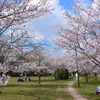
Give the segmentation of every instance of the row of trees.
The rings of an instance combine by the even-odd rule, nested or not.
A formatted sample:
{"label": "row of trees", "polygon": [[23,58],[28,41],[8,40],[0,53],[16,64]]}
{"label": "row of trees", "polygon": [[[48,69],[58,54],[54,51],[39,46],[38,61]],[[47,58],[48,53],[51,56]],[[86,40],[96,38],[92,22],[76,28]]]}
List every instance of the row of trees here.
{"label": "row of trees", "polygon": [[53,55],[44,49],[48,44],[47,43],[47,42],[42,40],[38,42],[35,39],[35,34],[26,28],[24,24],[25,23],[32,19],[37,18],[47,13],[51,13],[53,9],[51,4],[50,6],[50,0],[40,0],[38,3],[34,4],[33,5],[31,0],[13,0],[11,1],[7,0],[3,0],[5,1],[0,1],[0,73],[4,73],[4,74],[8,72],[12,72],[24,74],[26,75],[27,73],[34,72],[34,74],[38,75],[38,84],[41,85],[41,75],[45,75],[49,73],[50,74],[54,75],[55,70],[62,64],[59,58],[58,60],[57,57],[51,56]]}
{"label": "row of trees", "polygon": [[57,49],[62,48],[64,48],[66,51],[66,59],[65,57],[63,58],[67,60],[66,61],[67,67],[70,71],[76,71],[82,73],[84,73],[86,76],[90,73],[95,73],[100,72],[100,4],[100,0],[85,0],[88,2],[86,3],[82,3],[81,0],[77,0],[73,5],[73,12],[75,13],[71,13],[68,11],[66,11],[64,15],[67,23],[67,27],[65,28],[61,26],[56,28],[56,34],[59,36],[55,38],[54,42],[58,45]]}
{"label": "row of trees", "polygon": [[5,72],[11,71],[23,73],[27,73],[31,71],[38,75],[39,80],[38,82],[39,86],[41,83],[40,78],[42,74],[45,74],[50,73],[54,74],[55,70],[63,64],[67,66],[63,66],[68,69],[69,72],[77,72],[84,73],[86,76],[86,81],[88,82],[87,78],[88,79],[87,75],[90,73],[94,73],[99,72],[100,68],[100,28],[100,21],[99,23],[100,11],[99,0],[89,0],[87,5],[85,5],[78,0],[74,3],[73,7],[75,13],[71,13],[67,11],[64,13],[66,19],[67,25],[66,29],[61,26],[56,28],[56,33],[58,36],[54,41],[58,46],[58,48],[56,49],[63,48],[67,51],[66,52],[61,58],[57,59],[58,58],[50,55],[53,55],[43,49],[48,44],[44,41],[38,42],[35,39],[35,35],[25,28],[25,25],[22,25],[32,19],[37,18],[47,13],[51,13],[52,11],[53,10],[49,0],[41,0],[37,3],[33,5],[30,0],[13,0],[11,1],[7,0],[3,0],[5,1],[0,1],[0,72],[7,73]]}
{"label": "row of trees", "polygon": [[41,0],[35,4],[33,4],[31,0],[10,0],[12,1],[6,0],[2,0],[4,1],[0,1],[0,72],[4,73],[4,74],[10,71],[12,71],[18,73],[24,73],[26,74],[30,72],[33,72],[38,75],[39,79],[39,86],[40,84],[40,76],[43,74],[49,73],[53,73],[53,68],[50,68],[54,65],[55,60],[51,55],[50,53],[44,50],[44,47],[48,44],[44,41],[38,42],[35,40],[35,35],[27,29],[25,27],[24,23],[25,23],[35,18],[37,18],[47,13],[51,13],[53,9],[51,4],[50,6],[50,0]]}

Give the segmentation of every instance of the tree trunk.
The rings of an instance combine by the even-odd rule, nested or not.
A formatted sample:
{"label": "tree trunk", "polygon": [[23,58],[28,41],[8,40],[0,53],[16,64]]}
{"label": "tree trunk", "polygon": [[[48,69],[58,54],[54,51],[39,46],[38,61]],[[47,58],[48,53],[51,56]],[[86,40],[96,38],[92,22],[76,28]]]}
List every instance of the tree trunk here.
{"label": "tree trunk", "polygon": [[94,73],[94,79],[97,80],[97,73]]}
{"label": "tree trunk", "polygon": [[76,66],[78,77],[78,81],[77,79],[78,83],[78,87],[80,87],[80,81],[79,76],[78,65],[78,61],[77,52],[77,48],[75,49],[76,59]]}
{"label": "tree trunk", "polygon": [[38,85],[41,85],[41,77],[39,73],[38,76]]}
{"label": "tree trunk", "polygon": [[85,74],[86,78],[86,83],[88,83],[88,74],[87,73]]}

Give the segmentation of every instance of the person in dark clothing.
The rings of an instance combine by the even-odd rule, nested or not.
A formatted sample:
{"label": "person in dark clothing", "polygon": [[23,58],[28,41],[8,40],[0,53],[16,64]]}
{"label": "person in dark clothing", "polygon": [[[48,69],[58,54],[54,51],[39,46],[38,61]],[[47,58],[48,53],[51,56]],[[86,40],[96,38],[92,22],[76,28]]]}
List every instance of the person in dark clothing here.
{"label": "person in dark clothing", "polygon": [[22,79],[18,78],[17,82],[21,82],[21,80]]}
{"label": "person in dark clothing", "polygon": [[29,76],[28,81],[31,81],[31,78]]}

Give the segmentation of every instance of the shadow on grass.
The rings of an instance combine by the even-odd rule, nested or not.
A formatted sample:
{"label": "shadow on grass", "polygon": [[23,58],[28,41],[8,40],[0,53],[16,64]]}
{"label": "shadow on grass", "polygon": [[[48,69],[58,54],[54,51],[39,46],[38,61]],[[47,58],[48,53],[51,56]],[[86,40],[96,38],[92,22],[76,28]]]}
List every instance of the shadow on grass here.
{"label": "shadow on grass", "polygon": [[[26,87],[26,88],[37,88],[37,87],[46,87],[46,88],[52,88],[52,87],[56,87],[57,88],[58,86],[60,86],[61,88],[65,88],[66,86],[65,85],[59,85],[60,83],[59,82],[62,82],[63,80],[62,81],[59,81],[59,80],[49,80],[49,79],[48,80],[41,80],[41,85],[38,85],[38,81],[37,80],[25,81],[25,82],[16,82],[14,83],[14,82],[12,84],[11,83],[6,86],[6,87]],[[70,81],[70,79],[69,80],[67,80],[67,82]],[[65,82],[65,80],[64,81]],[[58,83],[58,84],[57,83]]]}
{"label": "shadow on grass", "polygon": [[[41,82],[55,82],[57,80],[41,80]],[[37,82],[39,80],[31,80],[33,81],[29,81],[32,82]]]}
{"label": "shadow on grass", "polygon": [[[30,85],[18,84],[10,84],[5,87],[15,87],[22,88],[20,87],[31,88],[39,88],[37,87],[45,88],[43,87],[48,88],[57,88],[59,85],[54,84],[54,85],[47,84],[43,85],[36,85],[32,84],[34,85],[30,84],[32,85],[28,84]],[[64,85],[60,85],[60,87],[64,88]]]}

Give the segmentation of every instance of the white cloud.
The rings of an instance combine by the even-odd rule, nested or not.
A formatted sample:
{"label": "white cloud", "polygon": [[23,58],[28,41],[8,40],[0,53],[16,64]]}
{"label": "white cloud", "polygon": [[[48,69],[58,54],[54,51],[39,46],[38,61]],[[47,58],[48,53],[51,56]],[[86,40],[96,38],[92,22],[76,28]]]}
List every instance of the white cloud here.
{"label": "white cloud", "polygon": [[[51,0],[51,3],[54,9],[55,7],[55,10],[51,13],[53,14],[47,14],[38,18],[35,19],[29,22],[27,25],[28,28],[34,31],[34,33],[37,33],[41,38],[41,35],[43,39],[43,37],[49,39],[51,38],[52,39],[55,37],[54,30],[55,32],[54,27],[56,26],[60,26],[58,25],[65,26],[66,24],[66,22],[64,18],[63,19],[64,15],[63,14],[65,10],[59,5],[59,0]],[[37,0],[33,0],[34,2]]]}
{"label": "white cloud", "polygon": [[34,39],[39,40],[44,39],[43,35],[36,33],[34,33]]}
{"label": "white cloud", "polygon": [[30,3],[31,4],[35,4],[39,2],[41,0],[31,0]]}

